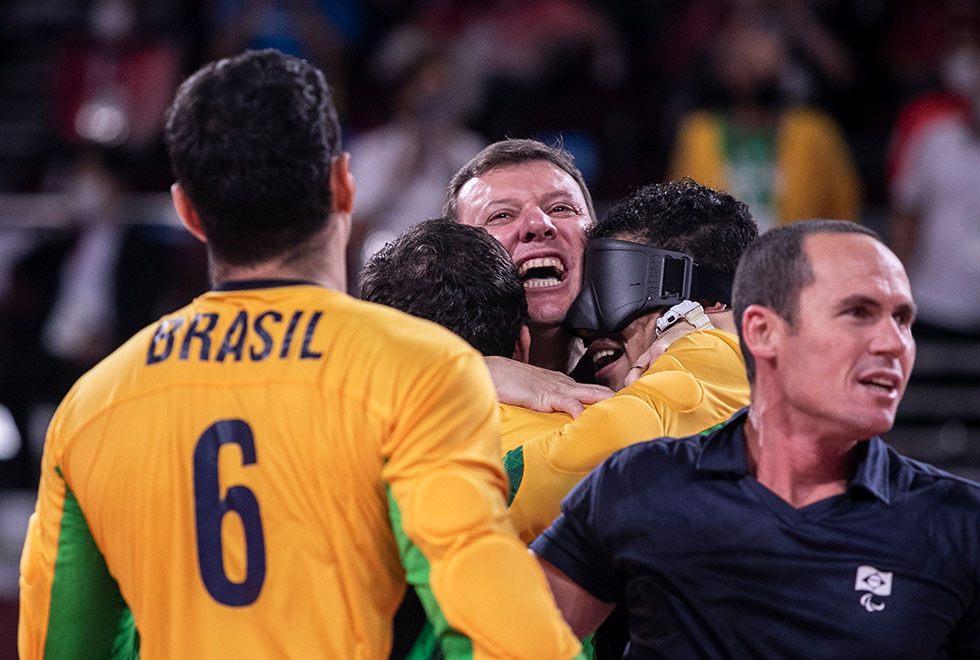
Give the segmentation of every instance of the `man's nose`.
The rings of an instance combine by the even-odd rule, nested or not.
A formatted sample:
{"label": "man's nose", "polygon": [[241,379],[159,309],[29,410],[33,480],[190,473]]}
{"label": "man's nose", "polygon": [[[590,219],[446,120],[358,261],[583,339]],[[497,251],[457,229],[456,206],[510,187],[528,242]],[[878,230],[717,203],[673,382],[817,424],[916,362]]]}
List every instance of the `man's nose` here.
{"label": "man's nose", "polygon": [[900,323],[893,316],[881,320],[876,326],[871,349],[873,353],[894,356],[899,356],[914,348],[914,341],[907,325]]}
{"label": "man's nose", "polygon": [[557,234],[556,228],[549,215],[539,208],[525,210],[521,217],[521,238],[522,242],[530,242],[534,241],[554,238]]}

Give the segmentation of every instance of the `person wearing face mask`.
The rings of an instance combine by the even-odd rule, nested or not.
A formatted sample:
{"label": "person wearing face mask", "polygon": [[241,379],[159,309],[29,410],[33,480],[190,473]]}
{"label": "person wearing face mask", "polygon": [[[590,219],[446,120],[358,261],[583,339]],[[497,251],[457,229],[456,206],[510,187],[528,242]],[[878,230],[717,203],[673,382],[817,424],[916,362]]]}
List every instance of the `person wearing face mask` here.
{"label": "person wearing face mask", "polygon": [[790,75],[787,37],[769,23],[745,18],[733,21],[723,35],[714,54],[715,67],[726,103],[718,109],[691,112],[679,124],[668,173],[672,180],[688,176],[711,187],[726,190],[748,204],[762,231],[807,217],[832,217],[858,221],[860,217],[861,186],[849,147],[835,121],[817,109],[790,105],[786,89]]}
{"label": "person wearing face mask", "polygon": [[891,243],[897,255],[907,264],[913,292],[920,304],[919,330],[973,336],[980,336],[980,222],[980,107],[980,32],[969,26],[950,47],[942,65],[944,87],[959,103],[958,107],[934,116],[912,138],[905,141],[900,163],[890,181],[891,219]]}

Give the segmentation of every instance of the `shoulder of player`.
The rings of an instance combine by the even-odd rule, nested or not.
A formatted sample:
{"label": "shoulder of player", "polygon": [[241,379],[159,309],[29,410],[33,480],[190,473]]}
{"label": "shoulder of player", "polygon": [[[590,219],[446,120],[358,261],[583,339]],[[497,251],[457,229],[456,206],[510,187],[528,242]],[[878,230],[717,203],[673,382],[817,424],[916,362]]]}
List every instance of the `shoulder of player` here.
{"label": "shoulder of player", "polygon": [[703,433],[681,438],[663,437],[633,444],[616,451],[598,469],[624,474],[635,473],[649,475],[654,474],[663,475],[666,470],[681,468],[685,471],[694,468],[706,442],[706,437]]}
{"label": "shoulder of player", "polygon": [[710,329],[690,332],[674,341],[668,347],[663,355],[678,355],[686,352],[722,349],[728,348],[740,353],[738,337],[728,331],[717,329]]}
{"label": "shoulder of player", "polygon": [[636,382],[641,384],[650,384],[673,372],[688,374],[692,368],[696,368],[698,377],[711,377],[716,372],[728,373],[734,370],[740,375],[744,375],[744,363],[737,336],[724,330],[708,330],[691,332],[672,342],[665,352],[650,366],[645,374]]}
{"label": "shoulder of player", "polygon": [[465,340],[443,327],[430,321],[413,316],[387,306],[358,300],[350,299],[351,310],[362,316],[358,332],[363,332],[366,339],[371,336],[379,342],[378,349],[383,351],[385,346],[396,346],[403,350],[431,353],[433,357],[441,355],[448,359],[463,353],[472,354],[477,353]]}
{"label": "shoulder of player", "polygon": [[916,460],[901,454],[889,445],[885,445],[888,451],[890,479],[895,487],[908,496],[930,493],[949,504],[960,504],[974,515],[980,518],[980,484],[976,481],[954,474],[928,463]]}

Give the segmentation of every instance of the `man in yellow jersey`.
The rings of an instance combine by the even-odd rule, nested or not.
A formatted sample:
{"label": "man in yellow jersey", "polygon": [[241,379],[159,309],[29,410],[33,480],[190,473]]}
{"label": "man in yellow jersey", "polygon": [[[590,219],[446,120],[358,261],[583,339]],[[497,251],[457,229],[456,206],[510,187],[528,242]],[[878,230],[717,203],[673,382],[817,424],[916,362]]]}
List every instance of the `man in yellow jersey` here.
{"label": "man in yellow jersey", "polygon": [[[360,272],[359,293],[363,300],[387,305],[446,327],[464,339],[485,356],[525,360],[530,342],[525,292],[516,267],[503,247],[481,228],[464,225],[444,218],[425,220],[412,226],[374,255]],[[560,412],[546,413],[500,403],[503,451],[514,449],[512,443],[564,425],[573,419],[568,414]]]}
{"label": "man in yellow jersey", "polygon": [[21,560],[20,658],[386,658],[391,644],[391,622],[407,581],[401,557],[411,557],[412,583],[428,582],[435,628],[446,633],[446,656],[480,658],[573,658],[580,646],[561,619],[539,570],[513,532],[505,507],[506,480],[499,461],[499,431],[492,387],[479,354],[439,326],[345,296],[344,254],[355,192],[330,93],[322,74],[307,63],[274,51],[257,51],[209,64],[183,83],[167,116],[166,139],[177,182],[171,187],[176,210],[190,232],[207,243],[214,289],[136,335],[78,382],[58,409],[46,439],[38,501]]}
{"label": "man in yellow jersey", "polygon": [[505,457],[513,496],[511,511],[520,535],[529,543],[559,514],[559,500],[596,465],[620,447],[660,436],[699,433],[724,421],[748,402],[749,391],[730,309],[731,282],[740,254],[758,233],[748,208],[731,196],[687,180],[645,186],[613,206],[605,218],[589,230],[582,290],[566,316],[565,327],[584,336],[587,352],[595,367],[597,380],[617,391],[616,396],[587,408],[575,422],[518,443]]}
{"label": "man in yellow jersey", "polygon": [[[748,401],[749,391],[728,305],[732,275],[742,250],[757,234],[747,207],[730,196],[687,181],[645,187],[614,207],[607,217],[592,230],[597,239],[590,245],[585,290],[573,307],[572,320],[597,329],[584,332],[593,345],[614,344],[623,334],[630,338],[620,355],[599,355],[600,365],[608,368],[605,357],[628,364],[650,349],[665,353],[627,387],[622,385],[629,367],[621,364],[620,377],[606,379],[619,393],[588,408],[575,420],[562,413],[543,414],[502,403],[502,445],[511,485],[511,511],[523,539],[529,543],[558,515],[561,498],[594,467],[615,451],[631,444],[670,434],[693,434],[721,424]],[[525,303],[516,279],[517,273],[502,249],[485,234],[441,219],[417,224],[375,256],[361,273],[361,296],[442,324],[469,341],[486,356],[526,355],[527,332],[520,326]],[[636,301],[615,299],[618,292],[633,289],[618,263],[599,248],[609,234],[631,239],[622,246],[642,256],[644,266],[678,254],[650,248],[646,244],[688,251],[697,263],[687,275],[699,275],[694,291],[717,328],[682,335],[695,327],[683,316],[675,327],[656,333],[656,322],[668,311],[665,304],[650,306],[648,286]],[[612,319],[593,319],[590,302],[615,303],[621,315]],[[660,296],[659,303],[681,302],[676,296]],[[612,320],[607,332],[597,332],[603,322]]]}
{"label": "man in yellow jersey", "polygon": [[[523,539],[530,542],[558,515],[560,499],[591,469],[618,448],[663,435],[699,433],[722,422],[747,403],[749,391],[730,309],[731,280],[741,252],[756,236],[756,226],[746,206],[729,195],[685,180],[644,187],[619,203],[590,232],[585,286],[569,313],[568,325],[584,336],[600,377],[618,394],[589,407],[573,421],[566,413],[544,414],[502,403],[502,444],[511,484],[512,514]],[[376,255],[361,273],[361,297],[440,323],[463,337],[486,356],[526,356],[527,330],[520,324],[525,303],[514,282],[514,268],[482,234],[448,225],[446,220],[431,220],[416,225]],[[678,292],[657,290],[665,280],[647,282],[646,271],[673,262],[690,267],[666,286],[687,285],[687,294],[701,303],[684,305]],[[650,365],[637,365],[650,350],[660,356]],[[630,260],[638,258],[641,274],[631,280]],[[693,310],[684,314],[668,311],[675,306]],[[615,315],[598,316],[603,308],[612,308]],[[667,329],[665,314],[679,324]]]}
{"label": "man in yellow jersey", "polygon": [[[697,434],[719,425],[748,402],[749,390],[731,311],[731,287],[739,257],[757,235],[757,227],[746,205],[731,196],[688,180],[645,186],[614,206],[604,220],[590,230],[582,290],[569,310],[565,326],[583,335],[599,381],[618,391],[614,397],[586,410],[574,423],[605,429],[582,438],[566,427],[528,441],[505,457],[512,491],[522,468],[527,475],[510,507],[522,539],[535,538],[560,513],[558,502],[598,464],[618,450],[646,439]],[[597,658],[621,657],[627,639],[625,613],[619,609],[596,635]],[[650,364],[649,359],[663,349],[658,345],[679,327],[699,329],[672,342],[666,352]],[[636,402],[641,400],[653,413]]]}

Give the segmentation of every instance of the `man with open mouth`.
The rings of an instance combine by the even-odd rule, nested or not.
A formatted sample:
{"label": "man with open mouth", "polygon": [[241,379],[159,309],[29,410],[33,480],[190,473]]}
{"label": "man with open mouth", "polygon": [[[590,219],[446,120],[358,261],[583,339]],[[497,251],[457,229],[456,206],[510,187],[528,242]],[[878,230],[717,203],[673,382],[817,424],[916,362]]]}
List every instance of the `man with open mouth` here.
{"label": "man with open mouth", "polygon": [[980,485],[902,456],[877,436],[891,428],[915,358],[911,329],[916,309],[903,265],[874,232],[852,222],[808,219],[770,230],[745,249],[734,278],[732,301],[751,391],[751,404],[713,433],[636,444],[617,453],[590,473],[562,503],[562,516],[531,545],[541,560],[559,604],[578,636],[589,634],[619,602],[629,611],[629,658],[980,658]]}
{"label": "man with open mouth", "polygon": [[[675,182],[646,186],[615,205],[605,219],[590,229],[585,261],[585,281],[564,322],[569,331],[582,336],[598,382],[617,391],[642,376],[652,361],[649,351],[669,326],[682,321],[690,329],[717,329],[729,345],[737,347],[731,308],[731,282],[740,254],[758,232],[748,208],[733,197],[685,179]],[[741,364],[730,364],[732,371],[741,376]]]}
{"label": "man with open mouth", "polygon": [[448,187],[443,215],[464,224],[483,227],[505,247],[518,269],[526,292],[531,342],[528,354],[515,356],[533,366],[519,365],[501,357],[487,360],[501,401],[541,410],[561,409],[574,415],[581,412],[583,403],[592,403],[611,394],[606,388],[576,383],[572,377],[549,380],[543,369],[554,371],[555,377],[572,372],[580,380],[592,381],[585,361],[586,372],[575,371],[583,356],[581,343],[563,329],[562,322],[581,285],[585,231],[596,220],[591,195],[569,151],[529,139],[508,139],[492,144],[479,153],[454,176]]}

